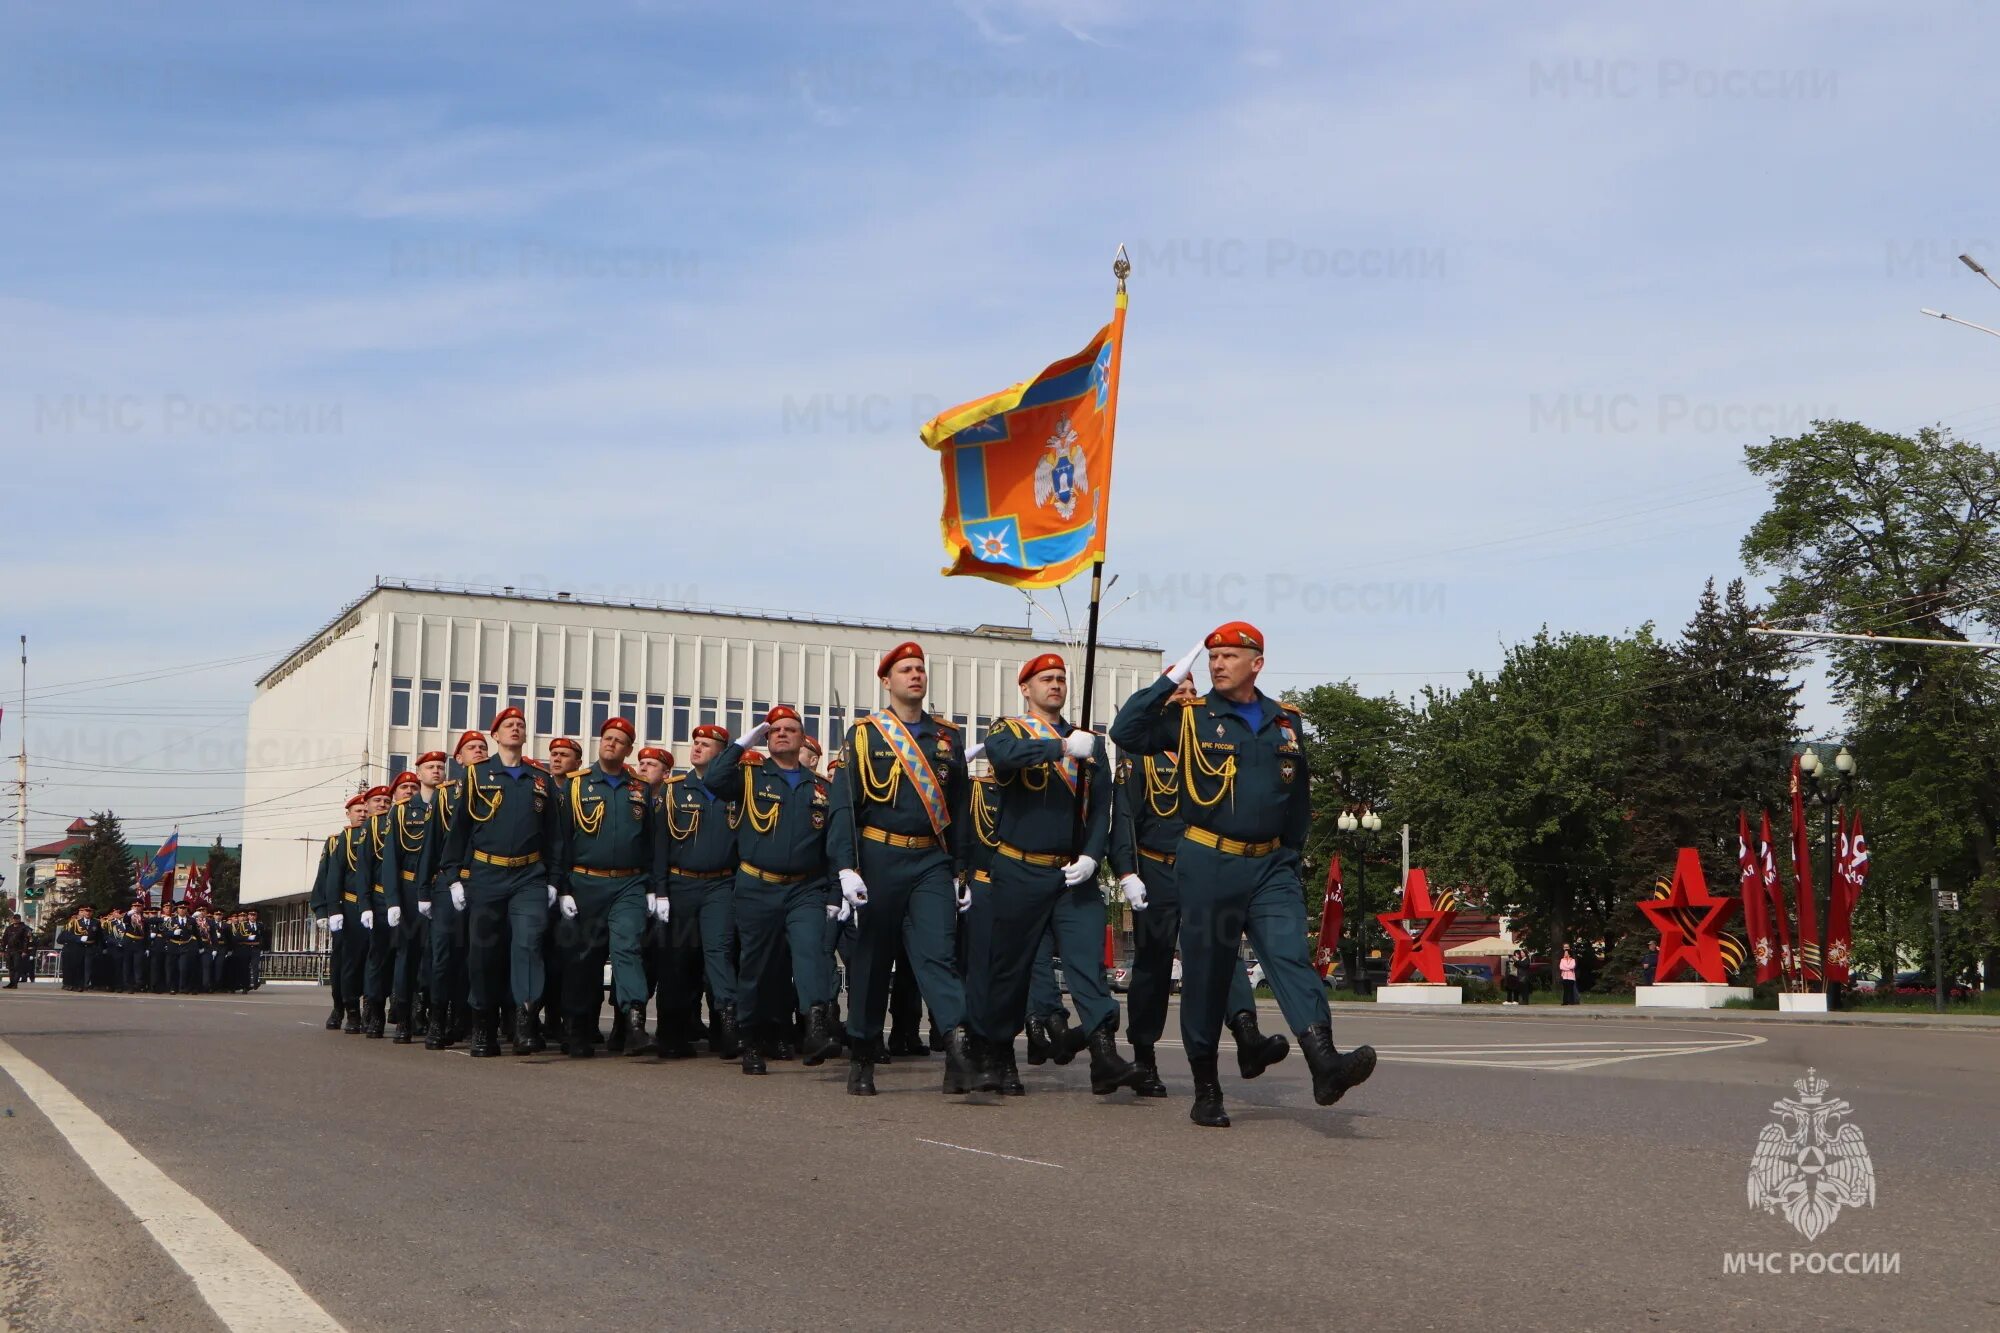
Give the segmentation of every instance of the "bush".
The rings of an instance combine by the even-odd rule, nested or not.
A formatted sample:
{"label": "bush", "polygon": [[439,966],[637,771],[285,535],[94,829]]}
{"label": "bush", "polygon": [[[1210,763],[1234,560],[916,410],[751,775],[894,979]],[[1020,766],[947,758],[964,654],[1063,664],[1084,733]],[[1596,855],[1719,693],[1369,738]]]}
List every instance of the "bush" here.
{"label": "bush", "polygon": [[1469,1003],[1498,1003],[1502,998],[1501,990],[1493,981],[1474,977],[1457,976],[1450,979],[1452,983],[1463,986],[1463,999]]}

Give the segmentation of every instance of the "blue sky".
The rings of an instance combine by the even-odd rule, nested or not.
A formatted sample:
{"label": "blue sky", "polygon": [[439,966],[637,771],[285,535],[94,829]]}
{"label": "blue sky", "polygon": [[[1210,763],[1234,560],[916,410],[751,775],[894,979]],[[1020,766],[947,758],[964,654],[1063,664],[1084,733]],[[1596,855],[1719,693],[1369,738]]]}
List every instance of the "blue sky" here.
{"label": "blue sky", "polygon": [[[1135,256],[1112,536],[1112,633],[1181,647],[1236,614],[1264,625],[1277,686],[1350,676],[1372,690],[1454,681],[1541,625],[1603,631],[1685,620],[1704,577],[1737,573],[1736,544],[1760,506],[1740,448],[1830,414],[1901,430],[1939,421],[1983,441],[2000,422],[1988,340],[1917,316],[1924,304],[1992,322],[2000,297],[1955,263],[1963,248],[2000,262],[1985,140],[2000,114],[1985,64],[2000,27],[1982,6],[1767,5],[964,3],[871,5],[15,4],[0,12],[0,406],[8,514],[0,560],[0,632],[30,634],[38,689],[157,666],[221,663],[146,683],[32,699],[37,840],[66,812],[113,804],[141,834],[229,832],[241,790],[229,767],[257,671],[383,573],[959,623],[1018,618],[1018,593],[938,576],[936,466],[915,437],[922,418],[1077,350],[1109,313],[1113,246]],[[815,527],[824,560],[716,536],[782,514]],[[0,749],[18,745],[11,671]]]}

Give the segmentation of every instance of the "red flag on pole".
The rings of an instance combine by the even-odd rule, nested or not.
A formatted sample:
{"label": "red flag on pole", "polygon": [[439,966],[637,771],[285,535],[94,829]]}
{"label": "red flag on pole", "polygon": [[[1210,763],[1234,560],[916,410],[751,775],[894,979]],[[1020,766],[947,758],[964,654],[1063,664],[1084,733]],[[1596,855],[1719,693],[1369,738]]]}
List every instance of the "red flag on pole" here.
{"label": "red flag on pole", "polygon": [[1811,871],[1811,850],[1803,799],[1800,760],[1796,755],[1791,763],[1790,788],[1792,823],[1792,855],[1797,886],[1797,906],[1799,933],[1799,956],[1804,978],[1809,982],[1819,979],[1822,965],[1816,904]]}
{"label": "red flag on pole", "polygon": [[1846,983],[1849,979],[1853,948],[1852,937],[1852,917],[1867,870],[1868,855],[1859,812],[1855,815],[1850,835],[1842,812],[1835,876],[1828,905],[1827,936],[1827,976],[1830,981]]}
{"label": "red flag on pole", "polygon": [[1798,961],[1791,944],[1789,913],[1783,882],[1776,865],[1768,810],[1762,812],[1758,854],[1760,873],[1770,921],[1774,925],[1778,946],[1780,980],[1788,989],[1797,988]]}
{"label": "red flag on pole", "polygon": [[1103,965],[1107,970],[1116,967],[1115,931],[1113,926],[1107,922],[1105,929],[1105,936]]}
{"label": "red flag on pole", "polygon": [[1747,822],[1747,813],[1739,809],[1739,875],[1745,925],[1755,969],[1754,978],[1758,984],[1773,980],[1778,976],[1778,955],[1771,931],[1769,904]]}
{"label": "red flag on pole", "polygon": [[1344,913],[1344,890],[1339,859],[1337,855],[1331,859],[1323,902],[1317,948],[1315,954],[1315,964],[1321,978],[1325,979],[1338,959],[1340,937]]}

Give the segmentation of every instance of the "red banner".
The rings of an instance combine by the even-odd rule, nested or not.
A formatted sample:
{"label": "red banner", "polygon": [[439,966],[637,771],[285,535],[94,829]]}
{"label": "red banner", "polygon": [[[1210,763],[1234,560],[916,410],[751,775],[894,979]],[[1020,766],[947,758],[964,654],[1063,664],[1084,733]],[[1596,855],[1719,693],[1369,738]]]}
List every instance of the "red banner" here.
{"label": "red banner", "polygon": [[[1314,963],[1323,981],[1338,960],[1340,937],[1344,913],[1344,891],[1340,862],[1337,855],[1331,859],[1323,902],[1322,914]],[[1349,978],[1349,985],[1359,985],[1357,979]]]}
{"label": "red banner", "polygon": [[1799,956],[1805,979],[1809,982],[1819,980],[1821,969],[1820,938],[1811,869],[1811,849],[1804,807],[1802,776],[1799,759],[1796,755],[1791,763],[1790,790],[1792,825],[1792,854],[1796,882],[1799,935]]}
{"label": "red banner", "polygon": [[1855,814],[1850,834],[1843,811],[1837,851],[1836,869],[1828,906],[1826,971],[1829,981],[1845,983],[1849,980],[1853,949],[1852,918],[1867,871],[1868,855],[1859,812]]}
{"label": "red banner", "polygon": [[1792,947],[1788,905],[1783,882],[1776,865],[1768,810],[1762,812],[1758,854],[1760,871],[1770,921],[1774,925],[1778,945],[1780,978],[1788,989],[1797,989],[1798,961]]}
{"label": "red banner", "polygon": [[1770,922],[1770,908],[1755,850],[1752,844],[1746,813],[1739,809],[1739,878],[1746,932],[1755,969],[1754,979],[1759,984],[1775,980],[1779,974],[1779,957]]}

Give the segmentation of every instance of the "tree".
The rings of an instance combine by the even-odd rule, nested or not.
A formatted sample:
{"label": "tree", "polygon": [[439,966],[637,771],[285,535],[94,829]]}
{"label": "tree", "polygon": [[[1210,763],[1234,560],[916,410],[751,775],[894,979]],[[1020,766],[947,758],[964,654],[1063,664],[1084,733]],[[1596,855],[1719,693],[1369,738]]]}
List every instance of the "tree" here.
{"label": "tree", "polygon": [[219,836],[209,851],[206,864],[209,877],[209,892],[212,905],[219,910],[232,911],[240,907],[240,860],[224,847]]}
{"label": "tree", "polygon": [[120,824],[114,813],[106,811],[93,813],[88,839],[78,853],[81,873],[80,888],[68,906],[70,910],[86,905],[93,907],[100,915],[127,907],[134,897],[134,876],[133,861]]}
{"label": "tree", "polygon": [[[2000,456],[1934,428],[1908,436],[1872,430],[1854,421],[1815,422],[1808,433],[1745,449],[1750,470],[1772,481],[1772,501],[1741,545],[1751,569],[1776,573],[1771,614],[1825,629],[1958,641],[2000,635]],[[1924,898],[1930,873],[1968,890],[1978,903],[1976,930],[1989,986],[2000,973],[2000,664],[1985,652],[1914,646],[1836,642],[1826,649],[1836,697],[1849,713],[1875,863],[1868,888],[1882,912],[1860,909],[1858,926],[1884,934],[1877,942],[1893,968],[1896,942],[1928,929]]]}

